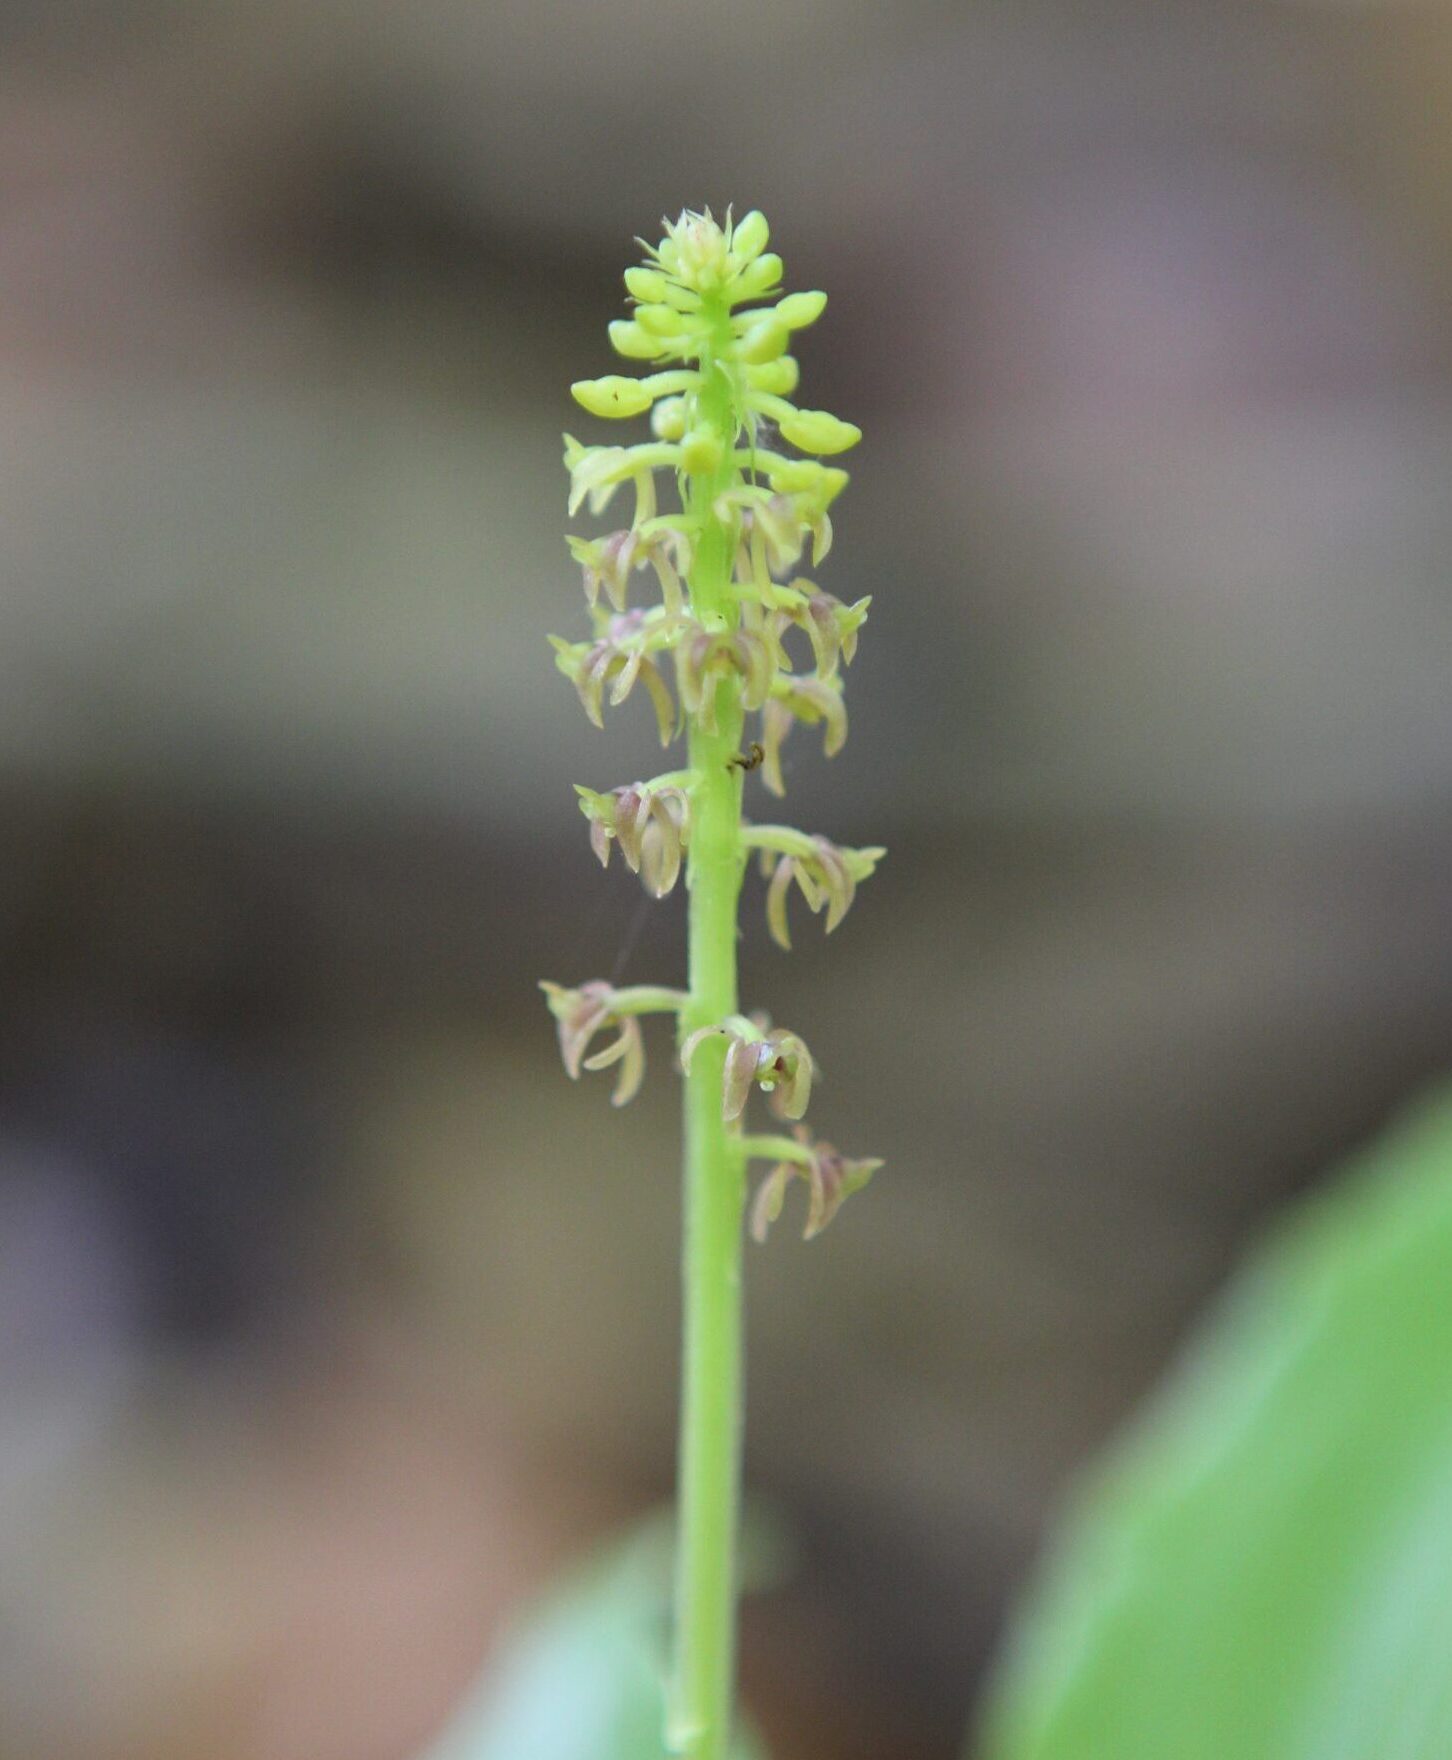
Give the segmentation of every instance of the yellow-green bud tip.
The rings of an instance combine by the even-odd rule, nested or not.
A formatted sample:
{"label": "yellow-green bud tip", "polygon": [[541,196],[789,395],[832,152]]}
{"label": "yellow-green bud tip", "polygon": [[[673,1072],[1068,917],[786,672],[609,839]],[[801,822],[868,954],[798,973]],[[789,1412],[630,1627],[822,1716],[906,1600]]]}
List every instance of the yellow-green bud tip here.
{"label": "yellow-green bud tip", "polygon": [[776,320],[790,329],[803,328],[815,322],[821,315],[827,303],[827,295],[820,291],[805,291],[788,295],[775,306],[773,314]]}
{"label": "yellow-green bud tip", "polygon": [[663,345],[661,339],[649,334],[633,321],[621,319],[613,321],[607,326],[610,339],[615,351],[628,359],[643,360],[654,360],[662,353]]}
{"label": "yellow-green bud tip", "polygon": [[722,454],[722,445],[719,435],[709,427],[699,427],[684,437],[681,450],[681,464],[683,469],[697,476],[712,473],[719,465]]}
{"label": "yellow-green bud tip", "polygon": [[843,421],[826,411],[802,410],[782,418],[779,427],[784,438],[803,451],[819,455],[840,453],[855,445],[861,438],[861,430],[854,424]]}
{"label": "yellow-green bud tip", "polygon": [[685,418],[686,406],[684,397],[675,396],[661,399],[655,406],[651,419],[652,430],[659,439],[669,442],[679,441],[685,432]]}
{"label": "yellow-green bud tip", "polygon": [[765,216],[758,210],[752,210],[734,226],[731,241],[733,251],[744,261],[760,255],[769,240],[769,228]]}
{"label": "yellow-green bud tip", "polygon": [[571,393],[579,404],[592,414],[604,418],[629,418],[642,414],[652,406],[653,398],[640,381],[621,375],[609,375],[598,379],[577,381],[571,385]]}

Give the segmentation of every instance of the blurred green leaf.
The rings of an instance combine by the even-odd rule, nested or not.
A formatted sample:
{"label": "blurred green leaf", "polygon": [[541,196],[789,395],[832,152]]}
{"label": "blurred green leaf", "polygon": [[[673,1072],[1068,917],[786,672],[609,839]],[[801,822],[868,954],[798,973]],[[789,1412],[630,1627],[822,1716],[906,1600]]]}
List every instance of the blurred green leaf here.
{"label": "blurred green leaf", "polygon": [[[664,1716],[664,1668],[670,1595],[670,1532],[666,1523],[652,1523],[598,1555],[549,1594],[505,1648],[479,1688],[422,1760],[667,1760],[662,1735]],[[763,1752],[749,1734],[741,1734],[733,1751],[736,1760],[764,1760]]]}
{"label": "blurred green leaf", "polygon": [[981,1753],[989,1760],[1447,1760],[1452,1754],[1452,1099],[1445,1097],[1400,1127],[1333,1189],[1296,1209],[1241,1277],[1179,1374],[1079,1502],[1027,1603],[991,1694]]}

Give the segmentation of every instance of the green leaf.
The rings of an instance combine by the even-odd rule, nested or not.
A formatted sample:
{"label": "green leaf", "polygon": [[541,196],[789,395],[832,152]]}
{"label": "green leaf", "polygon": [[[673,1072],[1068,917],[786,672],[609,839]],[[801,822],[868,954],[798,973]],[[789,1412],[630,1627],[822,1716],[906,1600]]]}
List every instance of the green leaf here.
{"label": "green leaf", "polygon": [[[423,1760],[667,1760],[664,1744],[664,1663],[669,1608],[670,1536],[667,1525],[650,1524],[599,1555],[551,1592],[513,1637],[472,1696]],[[733,1760],[764,1760],[763,1750],[744,1732],[733,1747]]]}
{"label": "green leaf", "polygon": [[991,1760],[1439,1760],[1452,1756],[1452,1099],[1446,1096],[1408,1121],[1328,1192],[1297,1208],[1238,1280],[1179,1374],[1082,1497],[1027,1604],[991,1692],[980,1754]]}

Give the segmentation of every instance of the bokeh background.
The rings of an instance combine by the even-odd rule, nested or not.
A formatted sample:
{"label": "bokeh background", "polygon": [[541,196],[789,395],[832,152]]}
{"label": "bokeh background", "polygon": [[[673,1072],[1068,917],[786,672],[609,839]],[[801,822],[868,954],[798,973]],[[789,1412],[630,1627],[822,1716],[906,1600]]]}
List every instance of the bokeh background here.
{"label": "bokeh background", "polygon": [[558,463],[569,379],[601,372],[632,239],[687,204],[765,208],[793,285],[832,293],[801,351],[810,398],[866,428],[823,584],[875,604],[850,686],[853,738],[830,767],[807,735],[789,745],[792,817],[892,854],[829,946],[805,923],[792,959],[774,950],[747,890],[744,989],[807,1034],[825,1064],[819,1127],[889,1168],[810,1249],[784,1230],[750,1256],[750,1483],[795,1540],[787,1579],[748,1611],[744,1659],[751,1696],[785,1760],[941,1760],[954,1752],[997,1633],[1066,1484],[1144,1391],[1263,1221],[1447,1062],[1452,1020],[1452,15],[1440,4],[754,0],[712,7],[647,0],[11,2],[0,50],[0,1747],[18,1760],[407,1760],[438,1726],[535,1586],[580,1548],[668,1495],[673,1451],[677,1248],[674,1093],[663,1044],[634,1108],[563,1080],[535,978],[671,979],[682,957],[681,899],[645,909],[630,877],[595,869],[569,787],[651,773],[649,713],[634,702],[599,736],[552,668],[543,635],[584,629]]}

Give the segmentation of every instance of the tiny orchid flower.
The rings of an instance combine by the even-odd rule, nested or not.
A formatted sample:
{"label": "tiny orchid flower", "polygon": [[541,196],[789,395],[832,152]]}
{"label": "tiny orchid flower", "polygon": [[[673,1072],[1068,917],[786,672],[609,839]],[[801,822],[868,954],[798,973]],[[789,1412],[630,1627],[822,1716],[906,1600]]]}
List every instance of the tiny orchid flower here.
{"label": "tiny orchid flower", "polygon": [[650,654],[671,645],[674,638],[674,619],[637,608],[609,619],[604,632],[596,641],[572,644],[555,637],[549,638],[556,651],[556,666],[574,683],[582,705],[593,724],[603,729],[603,704],[606,685],[611,685],[609,701],[615,707],[627,700],[637,682],[644,686],[652,700],[662,745],[668,745],[675,729],[676,713],[667,684]]}
{"label": "tiny orchid flower", "polygon": [[658,519],[643,527],[631,527],[591,541],[572,535],[566,539],[572,554],[581,565],[586,599],[592,609],[597,605],[601,588],[617,612],[625,612],[628,576],[650,565],[655,569],[667,613],[680,613],[684,606],[680,577],[689,570],[690,546],[687,534],[674,525]]}
{"label": "tiny orchid flower", "polygon": [[707,631],[699,627],[675,649],[678,689],[683,708],[696,717],[704,732],[716,731],[716,683],[732,671],[741,679],[741,703],[748,710],[762,709],[773,683],[774,671],[770,649],[761,636],[744,628],[733,633]]}
{"label": "tiny orchid flower", "polygon": [[764,708],[762,722],[762,743],[764,750],[763,777],[768,790],[779,797],[786,793],[780,758],[782,744],[795,721],[824,723],[823,752],[828,757],[835,756],[845,744],[848,728],[840,681],[837,677],[817,678],[787,674],[778,676],[772,683],[770,697]]}
{"label": "tiny orchid flower", "polygon": [[767,620],[770,637],[779,653],[781,636],[789,628],[794,626],[803,630],[811,643],[819,680],[835,676],[839,661],[850,666],[856,652],[858,632],[866,620],[871,597],[867,595],[848,607],[834,596],[816,589],[810,581],[797,579],[778,595],[777,605]]}
{"label": "tiny orchid flower", "polygon": [[[620,1062],[621,1067],[611,1103],[618,1107],[627,1104],[639,1090],[645,1071],[645,1056],[639,1016],[645,1013],[678,1010],[684,1000],[682,993],[647,987],[617,990],[604,981],[591,981],[573,990],[544,980],[540,984],[556,1023],[562,1061],[571,1079],[578,1079],[582,1069],[596,1071]],[[585,1055],[596,1034],[613,1027],[620,1029],[616,1040],[600,1053]]]}
{"label": "tiny orchid flower", "polygon": [[770,603],[772,579],[787,572],[799,559],[811,527],[804,521],[796,501],[790,496],[754,486],[723,492],[713,506],[719,518],[738,520],[739,538],[735,558],[736,579],[744,585],[751,585],[763,599]]}
{"label": "tiny orchid flower", "polygon": [[827,1141],[813,1141],[807,1128],[798,1124],[791,1138],[746,1139],[747,1152],[754,1158],[779,1157],[759,1187],[751,1211],[751,1231],[757,1242],[765,1241],[770,1225],[780,1217],[788,1186],[795,1177],[807,1181],[810,1193],[803,1239],[810,1240],[822,1232],[833,1219],[847,1197],[862,1189],[883,1164],[878,1158],[848,1159]]}
{"label": "tiny orchid flower", "polygon": [[811,1054],[801,1037],[784,1029],[768,1029],[740,1017],[733,1017],[726,1023],[698,1029],[683,1042],[680,1054],[682,1068],[689,1076],[692,1060],[703,1041],[720,1035],[728,1041],[723,1069],[722,1119],[731,1122],[740,1119],[754,1084],[770,1096],[772,1109],[779,1116],[799,1120],[807,1110],[815,1067]]}
{"label": "tiny orchid flower", "polygon": [[743,846],[758,849],[761,874],[769,880],[766,897],[767,924],[773,940],[788,952],[791,946],[787,921],[787,898],[794,881],[814,915],[826,908],[826,933],[831,933],[838,926],[853,903],[859,881],[869,878],[886,852],[879,846],[857,849],[841,847],[820,836],[809,837],[788,827],[752,826],[743,830]]}
{"label": "tiny orchid flower", "polygon": [[635,783],[602,794],[576,784],[581,810],[591,822],[590,845],[603,866],[608,866],[612,845],[618,844],[629,869],[640,875],[647,891],[657,898],[664,897],[674,888],[689,841],[690,809],[688,790],[674,781],[658,779],[648,783]]}

